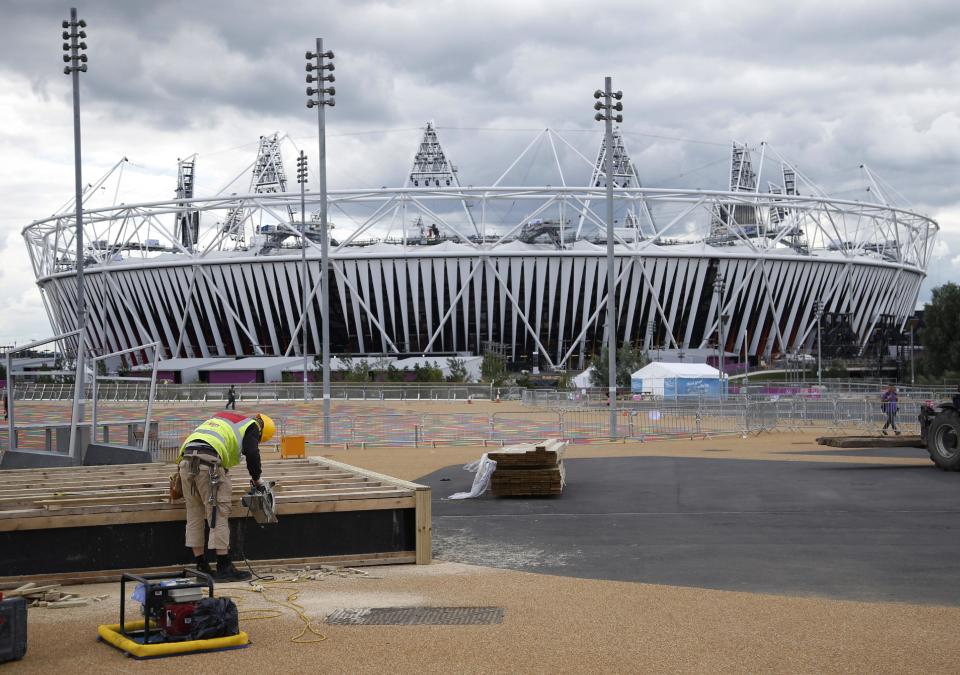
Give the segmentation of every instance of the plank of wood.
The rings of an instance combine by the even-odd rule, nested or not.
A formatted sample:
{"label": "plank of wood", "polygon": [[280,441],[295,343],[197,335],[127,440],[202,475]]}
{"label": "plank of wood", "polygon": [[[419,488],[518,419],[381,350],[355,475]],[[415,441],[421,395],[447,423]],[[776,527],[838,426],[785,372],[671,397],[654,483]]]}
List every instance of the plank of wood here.
{"label": "plank of wood", "polygon": [[[168,485],[150,489],[70,491],[66,492],[34,491],[29,494],[18,497],[0,497],[0,508],[4,509],[14,506],[69,502],[82,503],[86,500],[90,503],[102,503],[125,503],[138,498],[154,500],[159,497],[167,497],[169,489]],[[319,480],[275,485],[274,492],[277,496],[292,491],[301,492],[305,490],[342,488],[369,489],[381,487],[381,484],[362,478],[346,478],[335,481]],[[231,495],[242,496],[248,492],[248,484],[241,483],[233,486]]]}
{"label": "plank of wood", "polygon": [[365,476],[377,481],[386,483],[407,489],[414,490],[421,489],[427,487],[419,484],[371,471],[358,467],[353,466],[324,457],[309,457],[308,461],[316,464],[325,465],[331,468],[338,469],[351,472],[357,475]]}
{"label": "plank of wood", "polygon": [[[326,556],[261,560],[251,560],[255,567],[317,568],[322,565],[341,567],[361,567],[394,564],[407,564],[416,562],[416,553],[412,551],[401,551],[339,556]],[[144,568],[129,570],[103,570],[91,572],[83,572],[37,575],[26,577],[0,577],[0,589],[8,584],[19,583],[26,579],[32,579],[35,583],[56,582],[55,586],[113,582],[119,581],[122,572],[131,572],[137,574],[160,573],[175,573],[184,569],[187,565]]]}
{"label": "plank of wood", "polygon": [[432,560],[432,500],[430,488],[416,490],[414,498],[415,502],[416,554],[416,565],[430,564]]}
{"label": "plank of wood", "polygon": [[[108,471],[88,473],[64,474],[53,477],[42,475],[46,470],[33,469],[34,473],[15,480],[4,474],[3,488],[23,488],[73,484],[82,485],[93,485],[100,484],[107,485],[146,481],[156,482],[164,479],[176,471],[176,467],[171,465],[159,468],[156,472],[140,472],[132,475],[118,474]],[[322,477],[357,475],[355,471],[343,470],[336,470],[320,465],[307,465],[296,467],[280,467],[280,470],[273,470],[269,464],[264,464],[264,473],[274,478],[309,476]],[[242,464],[230,470],[242,472],[246,467]]]}
{"label": "plank of wood", "polygon": [[[177,521],[185,521],[185,511],[182,504],[157,503],[123,507],[118,506],[96,507],[95,512],[88,509],[67,510],[54,512],[44,511],[34,517],[0,520],[0,532],[58,528]],[[396,490],[376,494],[372,498],[362,494],[354,495],[342,495],[317,499],[305,498],[301,501],[277,504],[278,518],[286,515],[351,511],[415,508],[414,494]],[[247,513],[237,501],[232,507],[232,518],[243,518]]]}
{"label": "plank of wood", "polygon": [[76,599],[71,599],[48,603],[46,606],[48,609],[77,607],[89,605],[93,600],[89,598],[74,598]]}
{"label": "plank of wood", "polygon": [[59,584],[37,586],[34,582],[30,587],[25,589],[21,588],[10,591],[4,592],[4,598],[10,598],[23,597],[39,593],[40,594],[59,588]]}
{"label": "plank of wood", "polygon": [[[152,503],[165,499],[167,495],[159,494],[145,495],[72,498],[35,500],[35,504],[52,511],[70,507],[85,506],[118,505],[123,506],[129,504]],[[294,501],[301,501],[307,499],[325,499],[356,495],[398,494],[403,492],[393,488],[382,489],[363,487],[334,487],[327,489],[315,489],[311,490],[301,489],[291,493],[281,493],[274,496],[278,504]],[[240,505],[240,498],[246,492],[232,493],[234,509]]]}

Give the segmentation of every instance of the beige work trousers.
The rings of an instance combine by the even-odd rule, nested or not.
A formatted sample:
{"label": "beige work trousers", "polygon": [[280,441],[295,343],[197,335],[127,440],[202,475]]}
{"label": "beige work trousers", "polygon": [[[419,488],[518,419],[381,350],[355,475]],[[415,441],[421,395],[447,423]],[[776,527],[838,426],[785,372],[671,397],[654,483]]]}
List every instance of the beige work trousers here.
{"label": "beige work trousers", "polygon": [[[212,520],[213,508],[209,500],[211,492],[210,465],[202,462],[197,463],[199,474],[192,476],[190,458],[186,457],[178,464],[182,483],[186,510],[186,530],[185,537],[186,547],[196,548],[204,546],[204,523]],[[214,470],[220,481],[216,497],[217,519],[216,526],[210,530],[208,547],[214,551],[225,551],[229,549],[230,540],[229,521],[232,487],[229,473],[218,462]]]}

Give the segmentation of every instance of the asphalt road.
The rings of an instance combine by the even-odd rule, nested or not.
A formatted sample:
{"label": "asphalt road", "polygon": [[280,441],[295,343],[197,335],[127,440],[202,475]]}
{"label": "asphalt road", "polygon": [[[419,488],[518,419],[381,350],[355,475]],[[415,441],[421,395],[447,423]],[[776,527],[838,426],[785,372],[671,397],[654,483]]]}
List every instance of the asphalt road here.
{"label": "asphalt road", "polygon": [[956,583],[960,548],[960,474],[942,472],[930,465],[906,466],[820,462],[788,462],[684,458],[638,457],[578,459],[566,461],[568,484],[561,498],[501,499],[486,497],[452,502],[444,497],[470,487],[473,476],[458,466],[444,468],[418,480],[433,487],[435,555],[438,559],[560,575],[728,590],[863,600],[960,605],[960,584]]}

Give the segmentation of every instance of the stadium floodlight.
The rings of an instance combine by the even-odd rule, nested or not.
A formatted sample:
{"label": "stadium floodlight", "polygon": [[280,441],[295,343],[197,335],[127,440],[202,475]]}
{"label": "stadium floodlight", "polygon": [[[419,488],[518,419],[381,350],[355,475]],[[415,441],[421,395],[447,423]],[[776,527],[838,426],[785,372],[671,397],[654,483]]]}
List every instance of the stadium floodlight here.
{"label": "stadium floodlight", "polygon": [[[613,121],[622,122],[622,115],[613,115],[613,98],[622,98],[622,92],[612,93],[612,77],[606,76],[604,82],[604,89],[594,91],[594,98],[598,99],[594,105],[594,109],[602,111],[595,114],[595,120],[605,122],[604,159],[604,173],[606,177],[606,214],[607,276],[606,327],[608,357],[609,425],[610,437],[616,439],[617,433],[616,327],[615,298],[614,244],[613,159]],[[622,104],[618,104],[617,110],[622,110]]]}
{"label": "stadium floodlight", "polygon": [[813,308],[815,313],[817,333],[817,373],[818,385],[822,385],[822,339],[821,324],[823,312],[823,302],[818,299],[814,301],[814,306]]}
{"label": "stadium floodlight", "polygon": [[[84,266],[83,209],[82,192],[80,111],[79,94],[79,73],[87,71],[87,55],[82,53],[87,50],[86,32],[82,30],[87,25],[84,20],[78,19],[76,8],[70,8],[70,19],[62,21],[63,39],[69,41],[63,43],[64,74],[71,76],[72,86],[74,138],[75,205],[77,292],[77,327],[80,332],[78,337],[77,364],[71,425],[78,423],[81,417],[81,400],[85,391],[84,383],[83,350],[87,314],[83,280]],[[75,449],[71,446],[70,451],[79,457],[79,448]],[[74,434],[71,433],[71,445],[74,441]]]}
{"label": "stadium floodlight", "polygon": [[[323,38],[316,38],[316,51],[306,51],[306,81],[308,85],[317,82],[319,87],[309,87],[307,93],[309,98],[306,104],[308,108],[317,108],[318,124],[320,201],[321,255],[320,283],[321,311],[322,356],[323,416],[324,420],[323,431],[324,444],[330,443],[330,385],[329,284],[328,272],[329,234],[327,210],[326,157],[325,121],[325,108],[335,106],[335,88],[324,84],[334,82],[334,52],[323,50]],[[306,331],[306,322],[302,330]]]}
{"label": "stadium floodlight", "polygon": [[297,161],[297,181],[300,187],[300,201],[301,213],[300,226],[301,248],[301,279],[302,301],[301,306],[303,314],[302,329],[303,382],[303,394],[304,402],[308,401],[308,370],[307,327],[306,317],[308,297],[307,286],[307,270],[306,251],[308,246],[307,239],[307,229],[305,213],[305,188],[308,177],[307,155],[301,149]]}

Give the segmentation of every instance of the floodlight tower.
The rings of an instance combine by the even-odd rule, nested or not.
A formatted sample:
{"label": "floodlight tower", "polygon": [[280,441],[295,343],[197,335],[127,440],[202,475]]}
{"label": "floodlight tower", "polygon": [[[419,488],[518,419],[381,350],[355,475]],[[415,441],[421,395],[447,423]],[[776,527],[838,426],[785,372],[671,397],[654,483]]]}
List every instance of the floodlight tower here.
{"label": "floodlight tower", "polygon": [[[76,253],[77,301],[77,325],[78,333],[77,365],[72,417],[72,424],[80,422],[81,408],[80,402],[85,393],[83,361],[84,356],[83,351],[86,323],[86,305],[84,291],[84,277],[83,205],[82,194],[80,109],[79,98],[79,73],[87,71],[87,55],[83,53],[87,49],[85,28],[87,24],[83,19],[78,19],[76,8],[71,8],[69,20],[62,21],[63,59],[66,64],[63,73],[72,77],[72,88],[74,141]],[[74,447],[69,450],[74,453]]]}
{"label": "floodlight tower", "polygon": [[303,316],[301,320],[302,328],[303,381],[303,397],[305,403],[308,399],[308,367],[307,344],[307,323],[306,319],[308,295],[307,288],[307,269],[306,252],[307,246],[305,208],[305,185],[308,179],[307,157],[302,149],[297,160],[297,181],[300,186],[300,202],[301,210],[300,225],[301,247],[301,265],[302,307]]}
{"label": "floodlight tower", "polygon": [[816,321],[817,335],[817,375],[818,385],[822,385],[822,336],[821,325],[824,306],[822,301],[818,299],[814,303],[814,308]]}
{"label": "floodlight tower", "polygon": [[[328,259],[329,239],[327,205],[325,119],[325,108],[335,106],[335,87],[325,85],[335,81],[334,70],[334,53],[330,51],[323,51],[323,38],[316,38],[316,52],[306,52],[306,93],[309,98],[306,104],[308,108],[317,108],[318,124],[320,203],[321,225],[321,310],[323,407],[324,429],[324,444],[330,443],[330,374],[329,351],[329,308]],[[319,83],[318,87],[308,86],[315,82]]]}
{"label": "floodlight tower", "polygon": [[718,299],[718,339],[719,395],[722,401],[723,396],[725,367],[725,348],[726,338],[724,334],[724,294],[726,286],[726,282],[723,274],[717,274],[714,281],[714,290]]}
{"label": "floodlight tower", "polygon": [[[606,321],[608,357],[608,382],[610,417],[609,425],[611,438],[617,438],[617,413],[616,408],[617,392],[616,369],[616,319],[614,303],[615,297],[614,292],[615,278],[614,267],[613,204],[613,152],[609,151],[605,153],[606,195],[607,285]],[[605,122],[605,144],[608,149],[613,148],[613,122],[622,123],[623,117],[619,112],[623,110],[621,91],[612,92],[612,77],[606,76],[604,82],[604,89],[594,91],[596,111],[595,120]]]}

